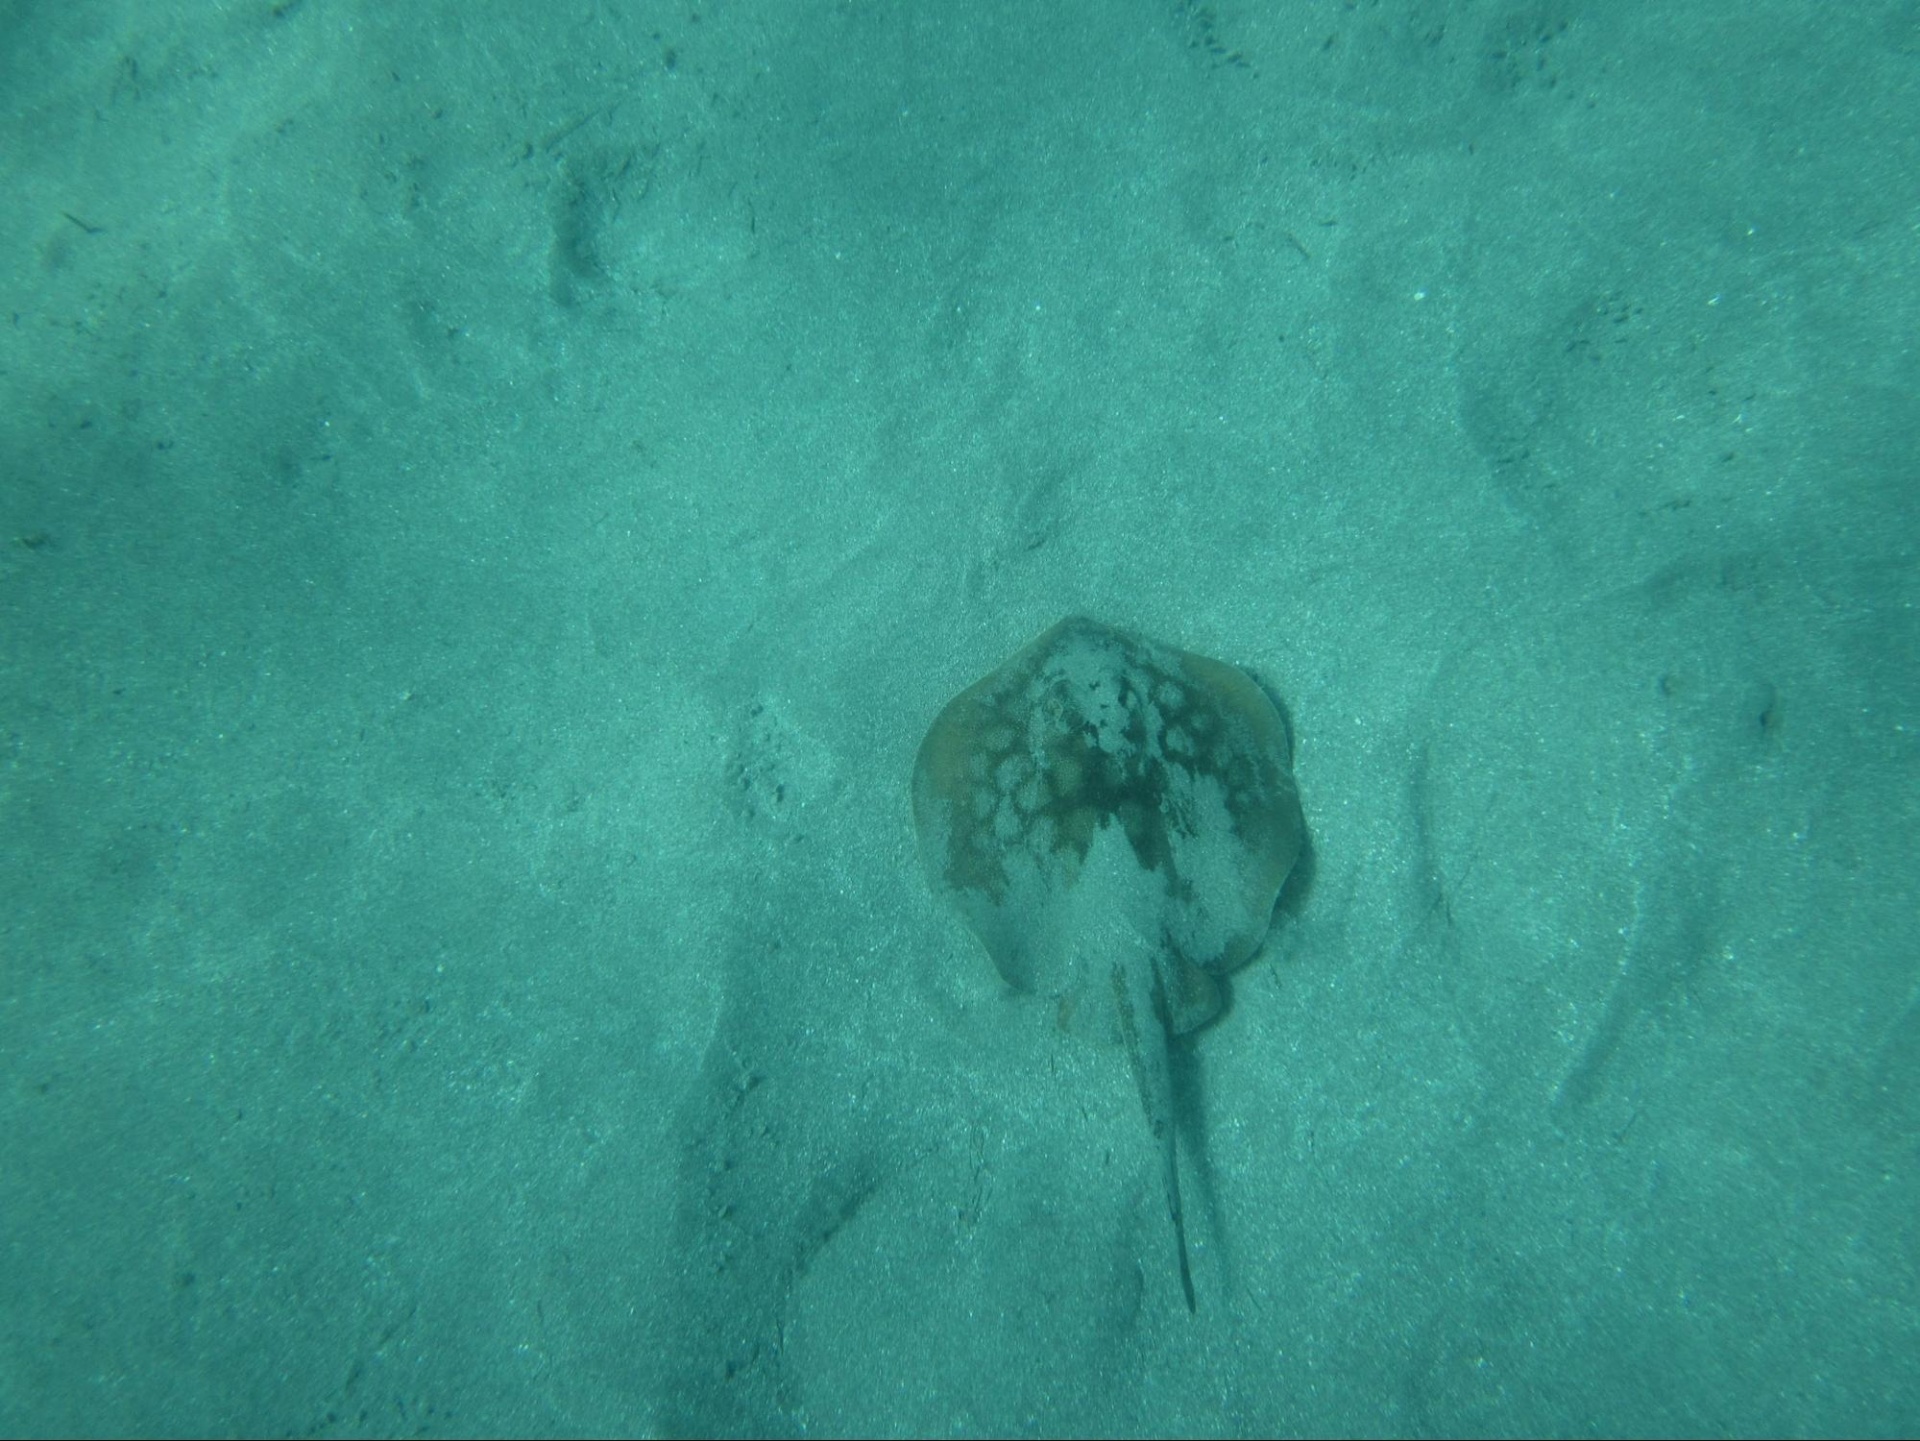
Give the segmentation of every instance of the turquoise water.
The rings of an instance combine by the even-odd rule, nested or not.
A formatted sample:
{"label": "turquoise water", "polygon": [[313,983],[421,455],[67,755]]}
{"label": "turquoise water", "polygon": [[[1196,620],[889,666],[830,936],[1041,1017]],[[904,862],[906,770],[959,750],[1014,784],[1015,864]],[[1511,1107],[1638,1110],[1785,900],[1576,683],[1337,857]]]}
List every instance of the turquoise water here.
{"label": "turquoise water", "polygon": [[[189,1434],[1910,1434],[1920,1426],[1920,444],[1920,6],[1806,4],[791,0],[729,3],[14,0],[0,25],[0,1291],[0,1432]],[[945,701],[1063,615],[1081,613],[1244,668],[1283,702],[1310,846],[1225,1014],[1171,1057],[1195,1310],[1180,1295],[1160,1170],[1124,1053],[1064,995],[1015,994],[921,876],[907,791],[917,746]]]}

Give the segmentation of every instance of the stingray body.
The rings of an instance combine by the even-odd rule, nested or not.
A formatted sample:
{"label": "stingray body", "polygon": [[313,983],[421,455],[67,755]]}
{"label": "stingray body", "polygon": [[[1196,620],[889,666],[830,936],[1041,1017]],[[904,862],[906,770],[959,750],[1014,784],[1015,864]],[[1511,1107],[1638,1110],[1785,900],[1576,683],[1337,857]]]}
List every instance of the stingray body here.
{"label": "stingray body", "polygon": [[1061,621],[943,708],[921,746],[913,777],[913,807],[921,852],[933,889],[959,911],[1010,985],[1059,998],[1063,1009],[1110,1006],[1111,1034],[1124,1047],[1160,1157],[1185,1299],[1194,1306],[1179,1190],[1169,1048],[1171,1039],[1207,1023],[1221,1010],[1223,976],[1253,955],[1268,927],[1275,900],[1302,847],[1303,828],[1284,725],[1272,702],[1248,676],[1232,667],[1078,617]]}

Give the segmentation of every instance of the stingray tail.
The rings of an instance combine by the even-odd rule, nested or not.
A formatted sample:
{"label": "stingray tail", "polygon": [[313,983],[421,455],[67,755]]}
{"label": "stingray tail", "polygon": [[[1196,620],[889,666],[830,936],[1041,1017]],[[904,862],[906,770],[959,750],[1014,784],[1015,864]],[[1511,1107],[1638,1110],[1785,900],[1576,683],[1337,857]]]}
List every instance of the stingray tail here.
{"label": "stingray tail", "polygon": [[[1138,1088],[1147,1123],[1161,1154],[1165,1200],[1176,1243],[1179,1276],[1188,1312],[1197,1310],[1191,1276],[1179,1183],[1169,1049],[1171,1035],[1165,1000],[1161,991],[1157,966],[1116,964],[1111,971],[1121,1035]],[[1143,1009],[1154,1018],[1151,1033],[1140,1022]]]}
{"label": "stingray tail", "polygon": [[1187,1308],[1192,1315],[1196,1310],[1195,1294],[1190,1271],[1183,1216],[1180,1206],[1177,1175],[1169,1179],[1169,1194],[1171,1215],[1176,1237],[1179,1273]]}

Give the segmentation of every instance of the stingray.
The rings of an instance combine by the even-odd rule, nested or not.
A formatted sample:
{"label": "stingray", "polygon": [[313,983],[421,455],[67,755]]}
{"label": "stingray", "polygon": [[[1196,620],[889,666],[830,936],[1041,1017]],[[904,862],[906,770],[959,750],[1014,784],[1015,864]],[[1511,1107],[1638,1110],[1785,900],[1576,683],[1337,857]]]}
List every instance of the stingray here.
{"label": "stingray", "polygon": [[936,718],[918,752],[911,793],[919,846],[932,888],[958,911],[1012,987],[1057,998],[1064,1016],[1103,1007],[1129,1063],[1159,1155],[1185,1301],[1194,1307],[1179,1187],[1169,1047],[1174,1039],[1209,1023],[1223,1007],[1225,975],[1249,959],[1267,932],[1276,898],[1303,846],[1303,822],[1291,773],[1287,730],[1271,699],[1235,667],[1079,617],[1064,619],[951,701]]}

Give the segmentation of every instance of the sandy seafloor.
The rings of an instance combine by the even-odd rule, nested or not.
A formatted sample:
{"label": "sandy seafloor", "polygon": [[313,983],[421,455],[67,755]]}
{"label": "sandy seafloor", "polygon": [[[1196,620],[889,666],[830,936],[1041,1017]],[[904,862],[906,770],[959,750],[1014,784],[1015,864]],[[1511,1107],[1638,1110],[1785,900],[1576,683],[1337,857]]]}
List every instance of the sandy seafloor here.
{"label": "sandy seafloor", "polygon": [[[1761,0],[967,0],[542,0],[12,0],[0,20],[0,1432],[236,1433],[1896,1433],[1920,1422],[1920,3]],[[917,742],[946,698],[1070,612],[1242,664],[1286,701],[1312,851],[1225,1017],[1176,1057],[1197,1313],[1180,1303],[1152,1149],[1123,1060],[1005,986],[921,876],[905,792]]]}

